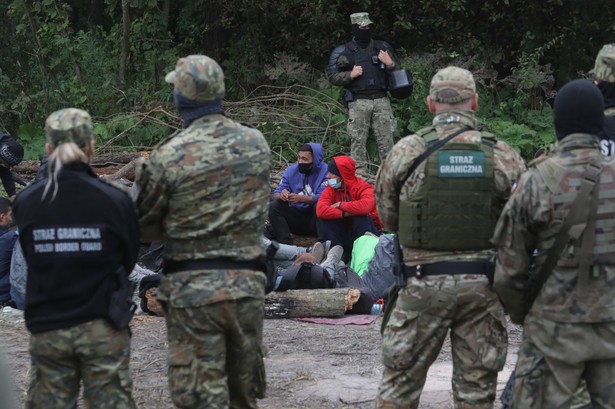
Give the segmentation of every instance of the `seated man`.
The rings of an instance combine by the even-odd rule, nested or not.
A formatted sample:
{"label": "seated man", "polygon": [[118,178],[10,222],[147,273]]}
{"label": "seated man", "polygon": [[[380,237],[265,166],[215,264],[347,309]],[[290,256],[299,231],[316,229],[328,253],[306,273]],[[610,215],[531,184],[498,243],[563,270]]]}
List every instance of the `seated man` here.
{"label": "seated man", "polygon": [[13,218],[10,200],[4,197],[0,197],[0,306],[8,305],[11,299],[10,292],[10,267],[12,251],[17,237],[15,231],[11,228],[13,225]]}
{"label": "seated man", "polygon": [[323,161],[323,147],[319,144],[310,142],[299,147],[298,163],[289,166],[284,173],[280,184],[275,190],[269,208],[268,218],[270,223],[269,230],[265,232],[266,237],[285,244],[292,244],[291,234],[317,236],[316,224],[315,205],[326,186],[327,166]]}
{"label": "seated man", "polygon": [[356,167],[354,160],[347,156],[336,156],[328,165],[328,185],[322,194],[316,206],[316,211],[318,222],[319,241],[331,240],[332,245],[341,245],[344,250],[344,261],[348,261],[352,252],[353,242],[359,237],[368,232],[378,235],[381,228],[381,223],[377,214],[374,187],[367,182],[355,175]]}

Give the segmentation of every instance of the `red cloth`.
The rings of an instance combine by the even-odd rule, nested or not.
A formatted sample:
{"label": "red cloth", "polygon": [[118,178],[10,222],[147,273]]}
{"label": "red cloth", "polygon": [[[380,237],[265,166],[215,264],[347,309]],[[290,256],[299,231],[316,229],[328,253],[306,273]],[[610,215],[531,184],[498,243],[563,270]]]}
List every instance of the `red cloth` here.
{"label": "red cloth", "polygon": [[[378,216],[376,206],[376,200],[373,186],[364,180],[355,176],[356,166],[354,160],[347,156],[338,156],[333,158],[343,180],[343,187],[340,189],[334,189],[327,185],[317,203],[316,210],[317,217],[323,219],[341,219],[344,212],[354,215],[361,216],[370,215],[376,227],[380,231],[382,228],[382,224]],[[337,202],[342,202],[339,208],[330,207]]]}

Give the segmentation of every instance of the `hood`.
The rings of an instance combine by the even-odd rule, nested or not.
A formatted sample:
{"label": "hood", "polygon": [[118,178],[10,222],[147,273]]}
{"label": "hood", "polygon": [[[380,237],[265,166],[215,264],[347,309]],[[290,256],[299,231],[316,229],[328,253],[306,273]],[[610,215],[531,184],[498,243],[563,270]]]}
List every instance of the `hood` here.
{"label": "hood", "polygon": [[320,168],[321,168],[323,159],[323,150],[324,152],[322,145],[317,143],[309,142],[308,144],[312,148],[313,164],[312,171],[309,173],[318,173]]}
{"label": "hood", "polygon": [[356,174],[355,176],[356,169],[356,165],[354,161],[351,157],[345,156],[337,156],[332,159],[335,163],[339,171],[344,183],[344,185],[350,188],[355,184],[356,180]]}

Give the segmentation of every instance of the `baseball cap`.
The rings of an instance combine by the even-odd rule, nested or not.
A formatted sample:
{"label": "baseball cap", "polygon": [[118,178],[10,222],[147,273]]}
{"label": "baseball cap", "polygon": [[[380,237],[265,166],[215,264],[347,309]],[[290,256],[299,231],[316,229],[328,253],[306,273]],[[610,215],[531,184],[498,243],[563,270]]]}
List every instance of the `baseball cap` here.
{"label": "baseball cap", "polygon": [[45,123],[45,132],[48,143],[54,148],[63,143],[73,142],[82,148],[93,140],[93,127],[91,118],[88,112],[75,108],[68,108],[56,111],[49,115]]}
{"label": "baseball cap", "polygon": [[595,63],[593,70],[591,72],[596,80],[597,80],[615,83],[615,43],[611,44],[604,45],[598,54]]}
{"label": "baseball cap", "polygon": [[458,67],[450,66],[438,71],[434,76],[431,82],[429,95],[433,101],[444,103],[454,104],[470,98],[476,93],[476,89],[473,74],[469,71]]}
{"label": "baseball cap", "polygon": [[354,13],[350,15],[351,24],[356,24],[360,27],[364,27],[374,23],[369,19],[369,14],[366,12],[360,12],[358,13]]}
{"label": "baseball cap", "polygon": [[179,59],[174,70],[168,73],[165,78],[166,83],[174,84],[174,89],[185,97],[194,101],[205,102],[212,101],[223,98],[225,94],[225,90],[224,75],[222,69],[216,61],[209,57],[204,55],[190,55]]}

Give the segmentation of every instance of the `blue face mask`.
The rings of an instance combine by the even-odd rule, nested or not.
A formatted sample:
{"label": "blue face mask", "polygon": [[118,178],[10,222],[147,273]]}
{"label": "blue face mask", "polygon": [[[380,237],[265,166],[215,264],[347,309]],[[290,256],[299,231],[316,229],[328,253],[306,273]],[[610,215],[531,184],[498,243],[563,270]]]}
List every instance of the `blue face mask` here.
{"label": "blue face mask", "polygon": [[335,178],[331,178],[333,179],[327,179],[329,186],[330,186],[335,189],[339,189],[341,186],[341,181]]}

